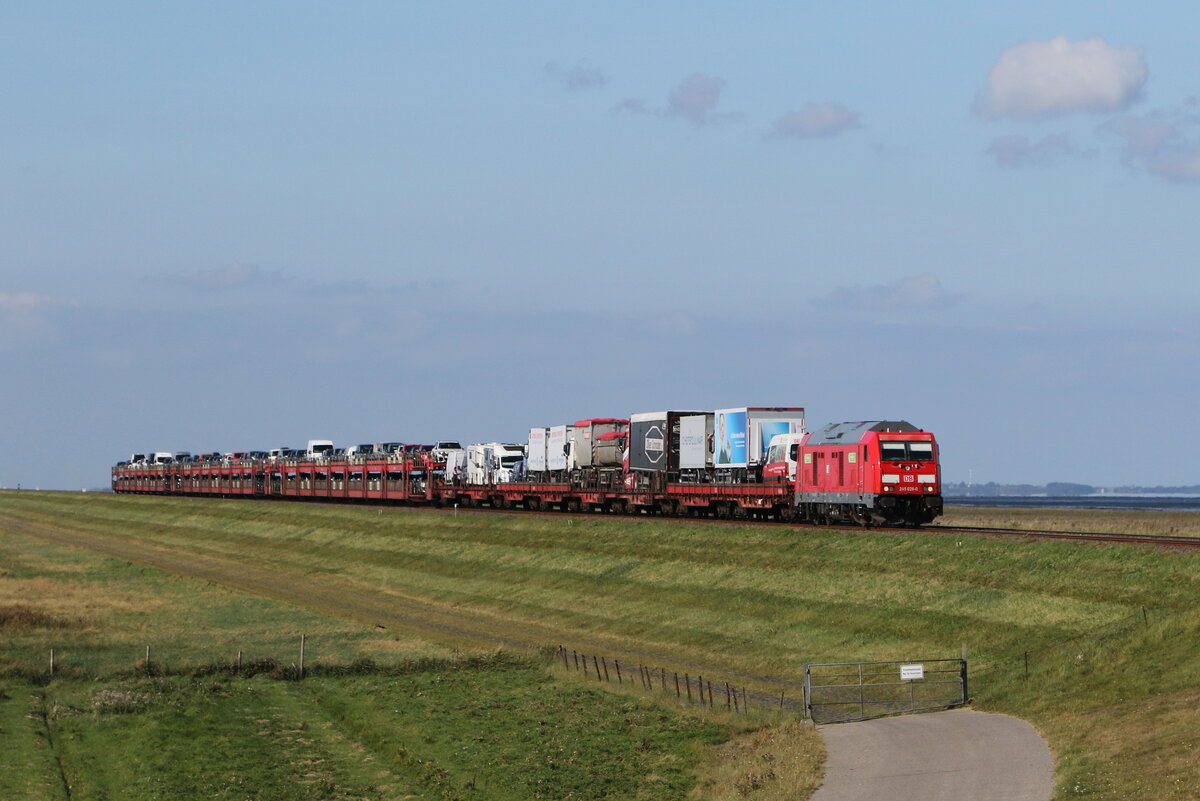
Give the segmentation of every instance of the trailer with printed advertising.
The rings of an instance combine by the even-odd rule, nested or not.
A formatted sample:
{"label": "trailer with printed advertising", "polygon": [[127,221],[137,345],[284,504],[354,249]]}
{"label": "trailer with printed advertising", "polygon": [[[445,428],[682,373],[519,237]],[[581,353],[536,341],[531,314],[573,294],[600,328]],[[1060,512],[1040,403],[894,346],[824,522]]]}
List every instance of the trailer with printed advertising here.
{"label": "trailer with printed advertising", "polygon": [[742,407],[715,410],[715,439],[713,447],[713,466],[716,481],[736,482],[759,481],[762,477],[762,466],[766,463],[770,444],[774,436],[786,434],[804,434],[805,419],[803,407]]}

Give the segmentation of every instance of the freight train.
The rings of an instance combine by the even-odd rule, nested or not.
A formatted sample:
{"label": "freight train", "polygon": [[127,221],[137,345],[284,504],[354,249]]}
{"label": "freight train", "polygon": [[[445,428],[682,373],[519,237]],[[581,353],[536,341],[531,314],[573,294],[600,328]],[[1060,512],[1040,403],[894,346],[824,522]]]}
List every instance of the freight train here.
{"label": "freight train", "polygon": [[312,440],[306,449],[188,455],[136,454],[112,468],[112,489],[118,493],[261,498],[280,498],[592,512],[632,513],[871,525],[924,525],[941,514],[943,507],[938,446],[933,434],[903,421],[836,422],[812,433],[804,430],[804,409],[793,407],[743,407],[711,411],[673,411],[635,414],[627,419],[595,418],[568,425],[530,429],[527,443],[482,443],[462,447],[447,440],[431,446],[384,443],[335,449],[329,440]]}

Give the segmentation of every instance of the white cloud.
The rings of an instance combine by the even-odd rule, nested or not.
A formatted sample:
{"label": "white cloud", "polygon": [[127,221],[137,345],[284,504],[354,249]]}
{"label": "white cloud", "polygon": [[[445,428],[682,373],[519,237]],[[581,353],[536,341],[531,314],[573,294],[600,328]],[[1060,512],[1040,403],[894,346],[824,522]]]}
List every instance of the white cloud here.
{"label": "white cloud", "polygon": [[814,305],[827,309],[838,308],[874,311],[898,311],[927,310],[945,308],[959,301],[962,296],[949,293],[943,288],[939,278],[931,272],[919,275],[904,277],[890,283],[865,287],[840,287],[827,297],[813,300]]}
{"label": "white cloud", "polygon": [[1124,110],[1137,99],[1148,77],[1142,49],[1135,47],[1113,47],[1100,36],[1073,43],[1060,35],[1048,41],[1028,41],[1005,50],[989,73],[987,87],[978,104],[981,112],[992,118],[1008,117],[1020,119],[1042,118],[1070,112],[1109,112]]}
{"label": "white cloud", "polygon": [[653,114],[654,112],[648,105],[645,100],[637,98],[625,98],[614,107],[613,111],[617,113],[623,112],[638,115],[644,115]]}
{"label": "white cloud", "polygon": [[1121,142],[1121,155],[1125,163],[1132,168],[1142,168],[1159,177],[1182,182],[1200,182],[1200,121],[1197,117],[1195,99],[1191,99],[1180,108],[1155,111],[1145,115],[1126,115],[1112,119],[1099,127],[1100,132],[1117,137]]}
{"label": "white cloud", "polygon": [[59,305],[60,301],[50,297],[30,292],[10,293],[0,292],[0,311],[15,314],[27,314],[50,306]]}
{"label": "white cloud", "polygon": [[1041,166],[1053,163],[1069,156],[1079,152],[1068,135],[1050,134],[1035,142],[1022,135],[1003,136],[996,138],[986,152],[994,157],[999,165],[1004,167]]}
{"label": "white cloud", "polygon": [[0,352],[29,350],[34,351],[54,346],[61,337],[61,325],[54,310],[79,306],[78,301],[66,300],[30,292],[0,293]]}
{"label": "white cloud", "polygon": [[859,127],[859,114],[838,103],[809,103],[797,111],[791,111],[774,122],[771,133],[775,136],[793,138],[828,138]]}
{"label": "white cloud", "polygon": [[607,84],[608,79],[599,69],[592,67],[582,61],[571,67],[565,67],[554,62],[547,63],[543,69],[543,74],[549,79],[559,83],[565,91],[578,92],[602,88]]}
{"label": "white cloud", "polygon": [[216,291],[238,289],[266,283],[276,284],[288,281],[279,270],[263,270],[260,266],[249,264],[232,264],[225,267],[200,270],[187,274],[174,276],[173,280],[197,289]]}
{"label": "white cloud", "polygon": [[681,310],[666,312],[660,316],[654,318],[654,326],[661,335],[684,337],[693,335],[701,331],[701,323],[694,314]]}
{"label": "white cloud", "polygon": [[1151,156],[1161,151],[1163,147],[1178,136],[1179,132],[1176,126],[1158,113],[1141,116],[1128,115],[1115,118],[1100,126],[1100,132],[1112,134],[1123,140],[1125,158],[1130,159]]}
{"label": "white cloud", "polygon": [[719,103],[724,80],[703,74],[696,73],[684,80],[670,95],[668,108],[672,115],[681,116],[698,125],[702,125],[711,120]]}
{"label": "white cloud", "polygon": [[621,101],[613,110],[620,112],[686,119],[698,127],[742,119],[741,113],[716,111],[725,82],[719,78],[699,73],[695,73],[682,81],[670,94],[666,108],[656,108],[637,98],[628,98]]}
{"label": "white cloud", "polygon": [[1177,152],[1168,152],[1149,161],[1147,168],[1154,174],[1170,180],[1184,182],[1200,182],[1200,147],[1194,147],[1190,149]]}

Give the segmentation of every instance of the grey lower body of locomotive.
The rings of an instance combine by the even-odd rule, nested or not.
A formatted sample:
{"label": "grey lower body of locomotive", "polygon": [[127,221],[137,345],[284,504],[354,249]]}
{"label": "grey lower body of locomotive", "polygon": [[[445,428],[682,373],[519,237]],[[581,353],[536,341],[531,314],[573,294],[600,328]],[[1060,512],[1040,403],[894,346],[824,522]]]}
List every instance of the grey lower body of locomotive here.
{"label": "grey lower body of locomotive", "polygon": [[837,493],[814,493],[796,492],[795,499],[801,518],[821,522],[832,522],[841,520],[863,524],[907,524],[920,525],[927,524],[943,513],[943,500],[941,495]]}

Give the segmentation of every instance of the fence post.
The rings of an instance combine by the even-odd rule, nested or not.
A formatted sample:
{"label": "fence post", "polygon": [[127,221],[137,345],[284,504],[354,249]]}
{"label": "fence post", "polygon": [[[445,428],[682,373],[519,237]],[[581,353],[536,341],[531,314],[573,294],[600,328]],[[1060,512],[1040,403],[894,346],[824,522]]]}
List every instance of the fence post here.
{"label": "fence post", "polygon": [[863,682],[863,667],[861,663],[858,664],[858,685],[860,700],[860,718],[865,718],[865,708]]}
{"label": "fence post", "polygon": [[604,671],[604,679],[606,682],[610,682],[609,676],[609,672],[607,666],[606,659],[602,657],[602,663]]}
{"label": "fence post", "polygon": [[147,675],[151,675],[151,650],[148,644],[145,651],[145,669]]}
{"label": "fence post", "polygon": [[731,693],[730,692],[730,686],[727,681],[725,683],[726,701],[727,709],[731,707],[730,697]]}
{"label": "fence post", "polygon": [[702,676],[698,676],[699,697],[700,703],[703,705],[705,702],[704,687],[704,681]]}
{"label": "fence post", "polygon": [[1148,616],[1147,611],[1145,606],[1142,606],[1141,609],[1143,618],[1144,626],[1148,628]]}
{"label": "fence post", "polygon": [[579,662],[578,653],[573,650],[572,653],[574,660],[575,668],[578,672],[579,668]]}
{"label": "fence post", "polygon": [[300,648],[298,672],[298,677],[302,679],[304,675],[305,637],[302,633],[300,640]]}
{"label": "fence post", "polygon": [[618,683],[623,683],[623,681],[620,667],[619,660],[615,659],[614,662],[615,669],[618,676]]}
{"label": "fence post", "polygon": [[678,674],[676,671],[674,674],[675,686],[677,697],[680,697],[680,691],[678,678]]}
{"label": "fence post", "polygon": [[[807,663],[804,668],[803,696],[802,701],[805,714],[812,720],[811,683],[811,666]],[[781,692],[781,709],[783,704],[783,695]]]}
{"label": "fence post", "polygon": [[692,700],[692,693],[690,683],[690,679],[689,674],[685,673],[685,682],[689,704]]}
{"label": "fence post", "polygon": [[242,659],[243,653],[240,649],[237,654],[237,672],[240,676],[242,669]]}
{"label": "fence post", "polygon": [[54,650],[52,647],[50,650],[49,674],[53,678],[55,667]]}
{"label": "fence post", "polygon": [[968,658],[968,651],[967,642],[962,643],[962,652],[961,657],[962,661],[961,670],[962,698],[962,703],[965,705],[968,701],[969,696],[968,691],[968,670],[967,666]]}
{"label": "fence post", "polygon": [[709,707],[712,708],[714,704],[713,703],[713,693],[711,679],[708,683],[708,689]]}
{"label": "fence post", "polygon": [[601,680],[601,675],[597,657],[593,654],[593,663],[597,677],[598,681]]}

